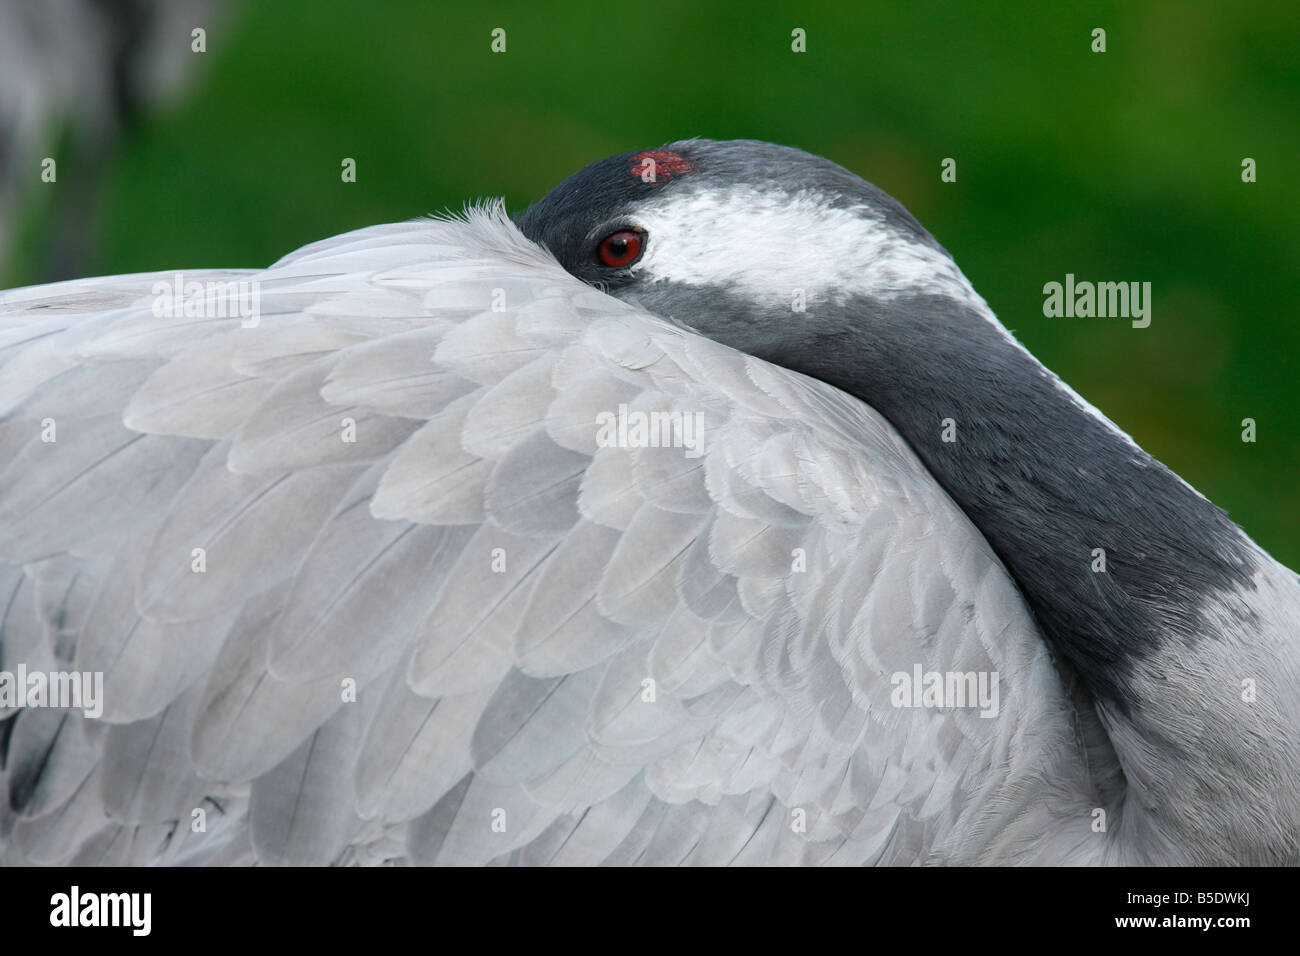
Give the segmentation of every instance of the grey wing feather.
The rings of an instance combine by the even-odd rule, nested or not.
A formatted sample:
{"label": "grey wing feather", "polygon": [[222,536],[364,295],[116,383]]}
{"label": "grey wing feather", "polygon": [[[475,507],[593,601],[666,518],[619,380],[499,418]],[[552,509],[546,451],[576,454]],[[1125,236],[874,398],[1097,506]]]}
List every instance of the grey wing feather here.
{"label": "grey wing feather", "polygon": [[[259,283],[261,321],[153,315],[148,275],[10,291],[0,303],[0,448],[13,450],[0,486],[0,645],[5,669],[79,667],[105,674],[103,716],[33,707],[8,707],[0,859],[18,862],[361,862],[595,864],[762,864],[1075,859],[1088,842],[1093,788],[1076,740],[1070,700],[1019,594],[983,539],[879,415],[832,388],[710,342],[579,284],[516,231],[497,204],[456,219],[373,227],[308,246],[263,271],[186,276]],[[915,669],[999,674],[1000,713],[894,706],[892,675]],[[701,445],[620,447],[598,438],[602,420],[618,410],[701,418]],[[189,825],[197,809],[212,821],[202,833]]]}

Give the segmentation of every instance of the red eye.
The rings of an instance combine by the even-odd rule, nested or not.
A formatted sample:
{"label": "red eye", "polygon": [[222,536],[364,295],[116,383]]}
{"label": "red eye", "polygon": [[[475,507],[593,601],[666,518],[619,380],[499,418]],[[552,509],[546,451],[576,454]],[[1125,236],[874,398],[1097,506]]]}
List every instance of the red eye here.
{"label": "red eye", "polygon": [[640,255],[643,245],[643,233],[638,230],[621,230],[608,236],[601,241],[598,247],[598,255],[603,264],[610,267],[624,267],[635,261]]}

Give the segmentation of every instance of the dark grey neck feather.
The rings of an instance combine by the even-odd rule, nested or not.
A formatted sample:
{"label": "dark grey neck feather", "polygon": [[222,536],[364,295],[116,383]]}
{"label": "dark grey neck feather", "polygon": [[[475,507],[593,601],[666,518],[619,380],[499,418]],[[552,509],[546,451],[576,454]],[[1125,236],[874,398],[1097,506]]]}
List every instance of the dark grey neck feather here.
{"label": "dark grey neck feather", "polygon": [[[941,295],[885,302],[853,300],[835,321],[819,315],[820,332],[777,355],[760,356],[824,380],[863,399],[891,421],[997,552],[1021,588],[1052,648],[1070,662],[1095,699],[1127,715],[1134,701],[1125,679],[1131,664],[1171,637],[1194,643],[1205,631],[1199,613],[1206,600],[1231,588],[1252,589],[1253,562],[1244,537],[1224,513],[1097,416],[1077,405],[1038,362],[965,304]],[[943,442],[943,419],[955,421],[956,442]],[[1105,573],[1093,571],[1093,552],[1105,551]]]}

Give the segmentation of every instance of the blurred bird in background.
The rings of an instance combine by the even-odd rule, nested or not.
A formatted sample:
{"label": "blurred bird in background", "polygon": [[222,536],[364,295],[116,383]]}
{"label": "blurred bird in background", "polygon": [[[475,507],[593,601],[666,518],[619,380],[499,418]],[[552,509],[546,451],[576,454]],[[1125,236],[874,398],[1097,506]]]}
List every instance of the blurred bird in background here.
{"label": "blurred bird in background", "polygon": [[30,250],[42,278],[50,281],[79,275],[84,269],[102,180],[122,139],[141,114],[161,109],[182,94],[201,59],[193,55],[189,38],[195,24],[209,22],[231,5],[223,0],[0,0],[0,264],[7,260],[25,206],[41,184],[44,159],[68,160],[76,170],[49,199],[52,223],[43,248]]}

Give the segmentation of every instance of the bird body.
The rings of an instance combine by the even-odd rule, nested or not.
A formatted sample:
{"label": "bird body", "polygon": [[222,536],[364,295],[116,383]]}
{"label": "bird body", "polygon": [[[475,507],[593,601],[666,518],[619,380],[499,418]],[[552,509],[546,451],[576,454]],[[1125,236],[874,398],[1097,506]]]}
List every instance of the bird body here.
{"label": "bird body", "polygon": [[153,307],[175,273],[86,280],[4,293],[0,314],[0,669],[103,675],[102,714],[28,705],[0,719],[8,802],[0,810],[0,858],[10,862],[819,863],[1264,863],[1300,858],[1300,580],[1034,360],[999,323],[943,249],[890,197],[830,162],[766,143],[692,141],[593,163],[512,223],[497,203],[448,219],[375,226],[306,246],[267,269],[184,273],[187,303],[213,284],[251,283],[257,315]]}

